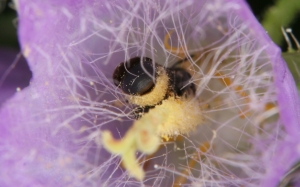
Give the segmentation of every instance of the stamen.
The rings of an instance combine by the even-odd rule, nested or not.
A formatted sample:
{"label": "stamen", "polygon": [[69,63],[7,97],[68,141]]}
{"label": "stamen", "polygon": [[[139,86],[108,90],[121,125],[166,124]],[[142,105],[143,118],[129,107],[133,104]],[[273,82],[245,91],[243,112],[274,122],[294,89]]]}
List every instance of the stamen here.
{"label": "stamen", "polygon": [[122,163],[124,167],[130,174],[133,177],[140,181],[144,179],[145,175],[144,171],[139,164],[135,155],[136,151],[140,151],[145,154],[153,154],[158,148],[160,144],[160,138],[156,135],[156,126],[144,122],[144,120],[140,123],[134,123],[132,127],[128,131],[124,137],[120,140],[116,140],[109,131],[106,130],[102,132],[102,139],[103,145],[110,153],[115,154],[119,154],[122,159]]}
{"label": "stamen", "polygon": [[[244,91],[242,86],[238,85],[233,88],[236,92],[239,95],[243,98],[246,104],[248,104],[252,101],[251,100],[246,92]],[[232,84],[232,83],[231,79],[225,76],[220,72],[216,72],[218,73],[215,73],[215,76],[221,77],[220,80],[226,87],[230,87]],[[240,118],[244,118],[251,115],[249,106],[247,106],[246,109],[242,110],[239,115]],[[266,103],[264,109],[266,111],[273,109],[275,107],[277,107],[272,103]]]}

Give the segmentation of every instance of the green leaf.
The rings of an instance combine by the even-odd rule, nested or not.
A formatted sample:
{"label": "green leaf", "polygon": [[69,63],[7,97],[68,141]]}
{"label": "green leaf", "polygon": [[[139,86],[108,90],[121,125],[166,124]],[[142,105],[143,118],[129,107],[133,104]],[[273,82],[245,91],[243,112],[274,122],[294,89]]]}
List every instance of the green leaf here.
{"label": "green leaf", "polygon": [[282,53],[282,56],[286,62],[295,80],[298,89],[300,92],[300,52],[296,52],[297,51],[293,52],[286,52]]}

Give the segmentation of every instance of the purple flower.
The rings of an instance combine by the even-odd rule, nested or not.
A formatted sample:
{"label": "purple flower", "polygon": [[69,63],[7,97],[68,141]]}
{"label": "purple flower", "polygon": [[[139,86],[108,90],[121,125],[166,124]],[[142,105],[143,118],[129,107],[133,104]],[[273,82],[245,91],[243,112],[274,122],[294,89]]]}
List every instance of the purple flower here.
{"label": "purple flower", "polygon": [[[298,94],[291,75],[280,55],[280,50],[270,39],[252,14],[245,2],[240,0],[228,0],[176,1],[172,0],[158,1],[57,1],[19,0],[17,6],[19,17],[19,36],[23,52],[33,73],[30,86],[15,94],[0,110],[0,186],[139,186],[143,183],[150,186],[167,186],[183,184],[210,186],[277,186],[286,174],[300,159],[299,143],[300,113]],[[132,113],[134,106],[126,101],[126,95],[113,84],[112,75],[118,64],[136,56],[149,57],[158,64],[169,67],[179,60],[189,57],[182,67],[192,75],[191,81],[195,84],[196,92],[192,100],[201,110],[202,119],[194,130],[187,134],[183,134],[175,140],[165,141],[155,154],[144,158],[143,151],[136,155],[146,175],[143,181],[139,182],[133,178],[130,172],[121,166],[119,155],[110,153],[103,148],[101,133],[104,129],[109,130],[116,139],[123,137],[133,122]],[[180,122],[184,126],[190,125]]]}

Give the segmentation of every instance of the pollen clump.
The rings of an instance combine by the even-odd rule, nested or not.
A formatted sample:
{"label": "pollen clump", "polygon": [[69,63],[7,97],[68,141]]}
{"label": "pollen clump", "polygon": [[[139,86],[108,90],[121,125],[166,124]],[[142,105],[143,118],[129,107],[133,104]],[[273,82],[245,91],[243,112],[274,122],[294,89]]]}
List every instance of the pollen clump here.
{"label": "pollen clump", "polygon": [[133,125],[122,139],[118,140],[114,139],[112,135],[109,131],[102,131],[102,138],[103,146],[111,153],[120,155],[124,166],[131,176],[140,181],[144,180],[145,174],[138,162],[134,153],[138,151],[149,155],[154,153],[159,147],[162,137],[166,138],[181,134],[187,134],[203,121],[200,107],[198,102],[174,96],[162,101],[162,104],[158,105],[147,113],[144,114],[139,120],[135,121]]}
{"label": "pollen clump", "polygon": [[156,82],[155,86],[151,92],[141,96],[133,95],[128,95],[127,98],[130,103],[141,106],[141,107],[146,106],[152,106],[157,104],[164,99],[165,96],[168,88],[169,78],[165,70],[162,69],[164,68],[157,68],[159,69],[157,73],[158,75],[157,79],[156,77]]}
{"label": "pollen clump", "polygon": [[138,123],[142,123],[142,119],[150,125],[156,125],[156,133],[157,135],[165,138],[170,137],[181,134],[187,134],[193,130],[197,125],[202,123],[203,119],[199,105],[199,103],[191,100],[180,98],[171,97],[162,101],[162,104],[158,105],[147,113],[142,116],[141,120],[135,122]]}

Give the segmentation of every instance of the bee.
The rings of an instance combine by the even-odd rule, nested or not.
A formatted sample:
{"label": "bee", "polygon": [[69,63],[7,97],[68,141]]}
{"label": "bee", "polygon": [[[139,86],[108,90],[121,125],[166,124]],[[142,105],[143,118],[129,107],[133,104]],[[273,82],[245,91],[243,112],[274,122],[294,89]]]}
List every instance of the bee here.
{"label": "bee", "polygon": [[[157,115],[163,115],[160,111],[169,111],[165,114],[166,120],[158,129],[158,134],[163,137],[167,138],[174,135],[182,133],[186,133],[202,121],[202,117],[200,114],[199,107],[190,102],[196,93],[196,86],[191,80],[192,76],[189,72],[182,68],[178,67],[178,65],[190,59],[186,58],[177,62],[172,67],[167,68],[153,62],[153,60],[147,57],[134,57],[127,61],[119,64],[116,68],[113,74],[113,78],[114,84],[126,94],[126,98],[128,102],[136,106],[133,111],[134,118],[138,120],[148,113],[157,113]],[[190,56],[191,59],[194,56]]]}
{"label": "bee", "polygon": [[161,105],[163,100],[166,100],[171,97],[179,98],[180,97],[187,97],[195,94],[196,90],[194,83],[188,83],[191,79],[191,75],[187,71],[182,68],[176,67],[179,64],[189,59],[186,58],[177,62],[174,66],[170,68],[166,68],[156,63],[153,63],[152,59],[145,57],[133,57],[129,61],[121,63],[117,66],[113,74],[113,78],[114,84],[122,90],[127,96],[128,102],[137,106],[134,110],[134,116],[137,120],[144,114],[155,108],[156,105]]}
{"label": "bee", "polygon": [[145,173],[135,157],[135,152],[138,151],[144,154],[150,155],[157,151],[161,143],[161,138],[167,140],[171,137],[183,134],[187,134],[198,125],[202,123],[202,116],[201,109],[197,101],[194,97],[196,92],[196,88],[195,84],[191,82],[192,77],[190,73],[184,69],[176,66],[181,63],[188,60],[187,58],[180,61],[173,66],[169,68],[164,67],[156,63],[151,59],[146,57],[134,57],[127,61],[119,64],[116,68],[113,74],[113,80],[115,85],[122,90],[125,95],[127,101],[135,106],[133,110],[133,115],[136,119],[131,127],[121,139],[115,139],[109,130],[103,130],[101,143],[107,151],[113,154],[121,156],[123,165],[130,174],[133,177],[140,181],[144,180]]}

